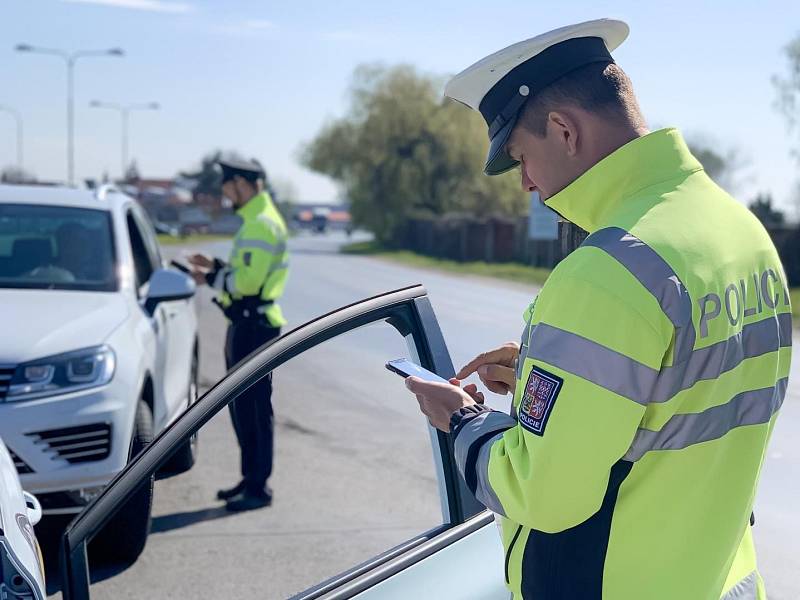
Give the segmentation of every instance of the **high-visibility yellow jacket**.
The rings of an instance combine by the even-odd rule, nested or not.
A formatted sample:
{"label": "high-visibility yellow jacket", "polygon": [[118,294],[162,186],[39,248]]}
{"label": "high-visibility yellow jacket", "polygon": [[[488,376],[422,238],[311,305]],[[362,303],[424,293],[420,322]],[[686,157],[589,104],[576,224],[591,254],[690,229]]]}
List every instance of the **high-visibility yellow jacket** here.
{"label": "high-visibility yellow jacket", "polygon": [[255,297],[265,302],[259,310],[273,327],[279,327],[287,323],[276,300],[283,294],[288,275],[287,229],[284,221],[267,192],[263,191],[255,196],[236,212],[244,221],[235,237],[228,263],[220,266],[212,277],[212,286],[221,291],[221,305],[228,308],[234,301]]}
{"label": "high-visibility yellow jacket", "polygon": [[785,276],[773,243],[756,218],[709,179],[676,130],[661,130],[631,142],[612,153],[546,203],[591,234],[580,247],[556,267],[527,313],[511,416],[480,406],[461,409],[451,418],[457,460],[468,485],[485,505],[501,515],[508,584],[515,598],[539,600],[734,600],[765,598],[764,587],[757,570],[750,521],[757,482],[768,440],[786,390],[791,350],[791,310]]}

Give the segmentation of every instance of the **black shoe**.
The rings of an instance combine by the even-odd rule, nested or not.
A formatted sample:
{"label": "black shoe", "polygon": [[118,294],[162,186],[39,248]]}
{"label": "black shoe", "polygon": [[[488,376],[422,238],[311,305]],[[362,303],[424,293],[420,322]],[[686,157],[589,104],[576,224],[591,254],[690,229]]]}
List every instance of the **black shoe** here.
{"label": "black shoe", "polygon": [[217,495],[217,500],[228,500],[237,496],[243,493],[245,488],[245,481],[240,481],[237,485],[231,488],[218,490]]}
{"label": "black shoe", "polygon": [[229,500],[226,504],[226,510],[233,512],[240,512],[254,510],[266,507],[271,505],[272,499],[271,495],[265,493],[256,495],[245,492]]}

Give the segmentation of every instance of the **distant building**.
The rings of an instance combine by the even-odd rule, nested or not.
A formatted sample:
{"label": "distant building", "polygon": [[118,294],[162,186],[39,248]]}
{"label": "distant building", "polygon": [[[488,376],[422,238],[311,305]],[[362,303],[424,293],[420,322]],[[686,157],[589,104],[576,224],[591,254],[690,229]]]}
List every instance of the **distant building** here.
{"label": "distant building", "polygon": [[181,234],[198,233],[204,233],[210,230],[212,220],[203,208],[194,204],[192,193],[179,180],[169,179],[148,179],[142,178],[132,182],[122,183],[118,186],[128,194],[137,199],[155,223],[166,226],[177,231]]}

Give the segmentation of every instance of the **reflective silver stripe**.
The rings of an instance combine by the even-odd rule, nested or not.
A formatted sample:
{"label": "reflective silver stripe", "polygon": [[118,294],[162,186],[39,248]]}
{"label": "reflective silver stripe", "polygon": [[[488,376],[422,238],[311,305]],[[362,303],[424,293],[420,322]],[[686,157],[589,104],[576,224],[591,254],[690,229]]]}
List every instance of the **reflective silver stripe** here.
{"label": "reflective silver stripe", "polygon": [[652,389],[658,377],[658,371],[633,359],[589,339],[544,323],[537,323],[533,329],[527,356],[533,360],[542,361],[587,380],[597,385],[645,406],[649,401]]}
{"label": "reflective silver stripe", "polygon": [[730,338],[701,349],[694,350],[685,362],[663,368],[653,390],[651,401],[657,403],[665,402],[681,391],[690,388],[700,381],[717,379],[724,373],[736,368],[744,360],[775,351],[782,347],[789,347],[792,343],[792,323],[791,314],[785,313],[746,325],[740,333]]}
{"label": "reflective silver stripe", "polygon": [[516,426],[517,422],[504,412],[487,411],[470,418],[460,429],[454,443],[455,458],[459,470],[463,476],[465,472],[468,455],[473,444],[481,438],[494,432],[502,432],[512,427]]}
{"label": "reflective silver stripe", "polygon": [[746,325],[739,334],[721,342],[693,351],[684,362],[671,366],[662,368],[660,372],[588,339],[541,322],[534,326],[527,358],[540,360],[588,380],[602,387],[642,404],[666,402],[680,392],[704,380],[713,380],[736,367],[744,361],[792,345],[792,320],[790,314],[786,313]]}
{"label": "reflective silver stripe", "polygon": [[234,250],[238,250],[248,248],[252,249],[254,248],[263,250],[271,254],[280,254],[286,251],[286,243],[282,241],[275,244],[270,243],[260,239],[236,239],[234,243]]}
{"label": "reflective silver stripe", "polygon": [[677,275],[667,262],[645,243],[621,228],[611,227],[596,231],[584,241],[583,245],[599,248],[614,258],[621,264],[656,298],[662,310],[676,329],[675,351],[674,362],[679,362],[691,353],[695,342],[696,336],[692,321],[692,303],[687,290]]}
{"label": "reflective silver stripe", "polygon": [[757,600],[758,587],[757,584],[757,574],[755,570],[739,582],[724,595],[720,600]]}
{"label": "reflective silver stripe", "polygon": [[640,428],[637,432],[630,448],[622,459],[628,461],[637,461],[646,453],[650,451],[683,449],[696,444],[721,438],[732,430],[743,426],[767,423],[780,408],[786,393],[788,378],[780,379],[773,387],[743,392],[735,396],[725,404],[709,408],[700,413],[680,414],[672,416],[659,431]]}
{"label": "reflective silver stripe", "polygon": [[475,466],[477,477],[476,499],[490,510],[501,515],[506,516],[504,512],[500,501],[490,484],[489,479],[489,462],[491,449],[492,445],[502,437],[504,432],[501,432],[496,435],[485,442],[480,449]]}
{"label": "reflective silver stripe", "polygon": [[524,359],[527,355],[530,341],[530,336],[532,327],[531,322],[533,317],[531,312],[531,318],[526,322],[526,326],[521,337],[520,347],[520,351],[518,356],[516,372],[516,379],[521,379],[524,366]]}
{"label": "reflective silver stripe", "polygon": [[681,391],[690,388],[700,381],[714,379],[738,366],[743,360],[761,355],[791,345],[791,315],[787,313],[771,318],[745,326],[740,334],[702,349],[694,350],[696,335],[691,319],[692,307],[688,292],[672,268],[651,248],[639,239],[620,228],[606,228],[598,231],[587,238],[583,245],[596,247],[606,252],[626,268],[658,301],[663,311],[676,329],[674,366],[663,367],[652,391],[651,402],[665,402]]}
{"label": "reflective silver stripe", "polygon": [[270,228],[271,232],[278,237],[283,233],[281,229],[278,224],[272,218],[267,215],[262,213],[257,216],[256,220],[266,225]]}
{"label": "reflective silver stripe", "polygon": [[270,274],[280,270],[287,269],[289,268],[289,261],[285,261],[281,263],[274,266],[270,268]]}

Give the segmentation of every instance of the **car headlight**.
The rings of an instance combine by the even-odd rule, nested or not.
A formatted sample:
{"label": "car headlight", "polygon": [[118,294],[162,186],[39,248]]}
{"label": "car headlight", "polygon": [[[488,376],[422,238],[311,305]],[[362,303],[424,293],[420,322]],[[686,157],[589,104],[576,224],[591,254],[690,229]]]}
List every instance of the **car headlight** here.
{"label": "car headlight", "polygon": [[98,346],[58,355],[22,364],[17,367],[10,383],[6,398],[7,402],[27,400],[82,390],[105,385],[112,379],[115,369],[115,355],[109,346]]}

